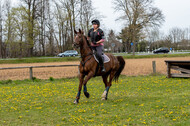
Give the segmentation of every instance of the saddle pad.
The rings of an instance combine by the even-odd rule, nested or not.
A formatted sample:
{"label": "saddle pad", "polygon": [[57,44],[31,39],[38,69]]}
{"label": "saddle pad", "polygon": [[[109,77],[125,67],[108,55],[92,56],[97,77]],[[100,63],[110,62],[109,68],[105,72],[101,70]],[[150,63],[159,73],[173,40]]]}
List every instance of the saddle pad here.
{"label": "saddle pad", "polygon": [[[107,55],[103,54],[102,56],[104,57],[104,63],[108,63],[110,60],[110,59]],[[95,60],[99,63],[99,62],[95,55],[94,56]]]}

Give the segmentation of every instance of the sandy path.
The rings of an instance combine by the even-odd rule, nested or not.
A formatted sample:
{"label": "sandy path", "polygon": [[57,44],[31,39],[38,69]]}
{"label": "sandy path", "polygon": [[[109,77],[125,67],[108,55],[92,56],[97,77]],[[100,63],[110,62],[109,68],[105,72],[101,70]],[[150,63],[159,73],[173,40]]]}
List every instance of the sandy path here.
{"label": "sandy path", "polygon": [[[181,57],[177,58],[163,58],[143,59],[126,59],[126,65],[124,71],[121,73],[128,76],[147,75],[152,73],[152,61],[156,61],[156,65],[157,71],[158,72],[162,74],[166,74],[166,65],[164,61],[167,60],[190,60],[190,57]],[[53,68],[35,68],[33,69],[33,73],[34,77],[42,79],[48,79],[49,77],[58,78],[70,77],[74,77],[78,75],[78,67],[55,67]],[[9,80],[7,79],[15,80],[19,80],[28,79],[29,77],[29,69],[18,69],[14,70],[0,70],[0,80]],[[42,63],[22,64],[1,64],[0,67],[12,67],[29,66],[56,65],[68,65],[79,64],[79,61],[75,62],[66,62],[46,63]]]}
{"label": "sandy path", "polygon": [[[156,61],[156,68],[157,72],[162,74],[166,74],[167,70],[167,67],[164,61],[167,60],[190,60],[190,57],[181,57],[177,58],[160,58],[144,59],[127,59],[126,61],[126,65],[124,70],[122,74],[128,75],[129,76],[146,75],[151,74],[153,72],[152,67],[152,61]],[[174,72],[176,71],[171,71]]]}

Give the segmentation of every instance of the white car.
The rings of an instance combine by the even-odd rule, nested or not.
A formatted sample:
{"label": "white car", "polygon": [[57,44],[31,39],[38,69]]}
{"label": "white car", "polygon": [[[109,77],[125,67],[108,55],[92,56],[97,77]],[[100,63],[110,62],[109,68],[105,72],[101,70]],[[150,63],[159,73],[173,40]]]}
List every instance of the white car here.
{"label": "white car", "polygon": [[78,52],[75,50],[69,50],[62,53],[60,53],[56,56],[61,57],[65,57],[78,56]]}

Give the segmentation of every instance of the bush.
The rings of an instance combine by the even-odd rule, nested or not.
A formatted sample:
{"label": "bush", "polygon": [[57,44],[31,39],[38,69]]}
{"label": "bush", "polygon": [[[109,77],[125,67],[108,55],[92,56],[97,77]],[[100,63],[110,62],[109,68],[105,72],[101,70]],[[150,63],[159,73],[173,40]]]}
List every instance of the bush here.
{"label": "bush", "polygon": [[13,81],[9,79],[9,80],[4,81],[0,81],[0,84],[11,84],[12,82]]}
{"label": "bush", "polygon": [[50,81],[54,81],[54,78],[52,77],[49,78]]}

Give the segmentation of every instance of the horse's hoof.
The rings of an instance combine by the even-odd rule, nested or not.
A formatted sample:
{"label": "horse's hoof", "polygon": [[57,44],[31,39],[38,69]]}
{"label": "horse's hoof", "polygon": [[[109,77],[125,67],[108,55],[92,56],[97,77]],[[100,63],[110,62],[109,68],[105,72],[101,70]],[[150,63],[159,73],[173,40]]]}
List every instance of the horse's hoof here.
{"label": "horse's hoof", "polygon": [[75,99],[74,104],[78,104],[79,103],[78,99]]}
{"label": "horse's hoof", "polygon": [[104,101],[108,99],[107,98],[103,98],[100,100]]}
{"label": "horse's hoof", "polygon": [[104,91],[103,95],[102,93],[102,98],[106,98],[107,92],[108,91]]}
{"label": "horse's hoof", "polygon": [[87,99],[88,97],[89,99],[90,95],[88,92],[84,92],[84,96],[85,95]]}

